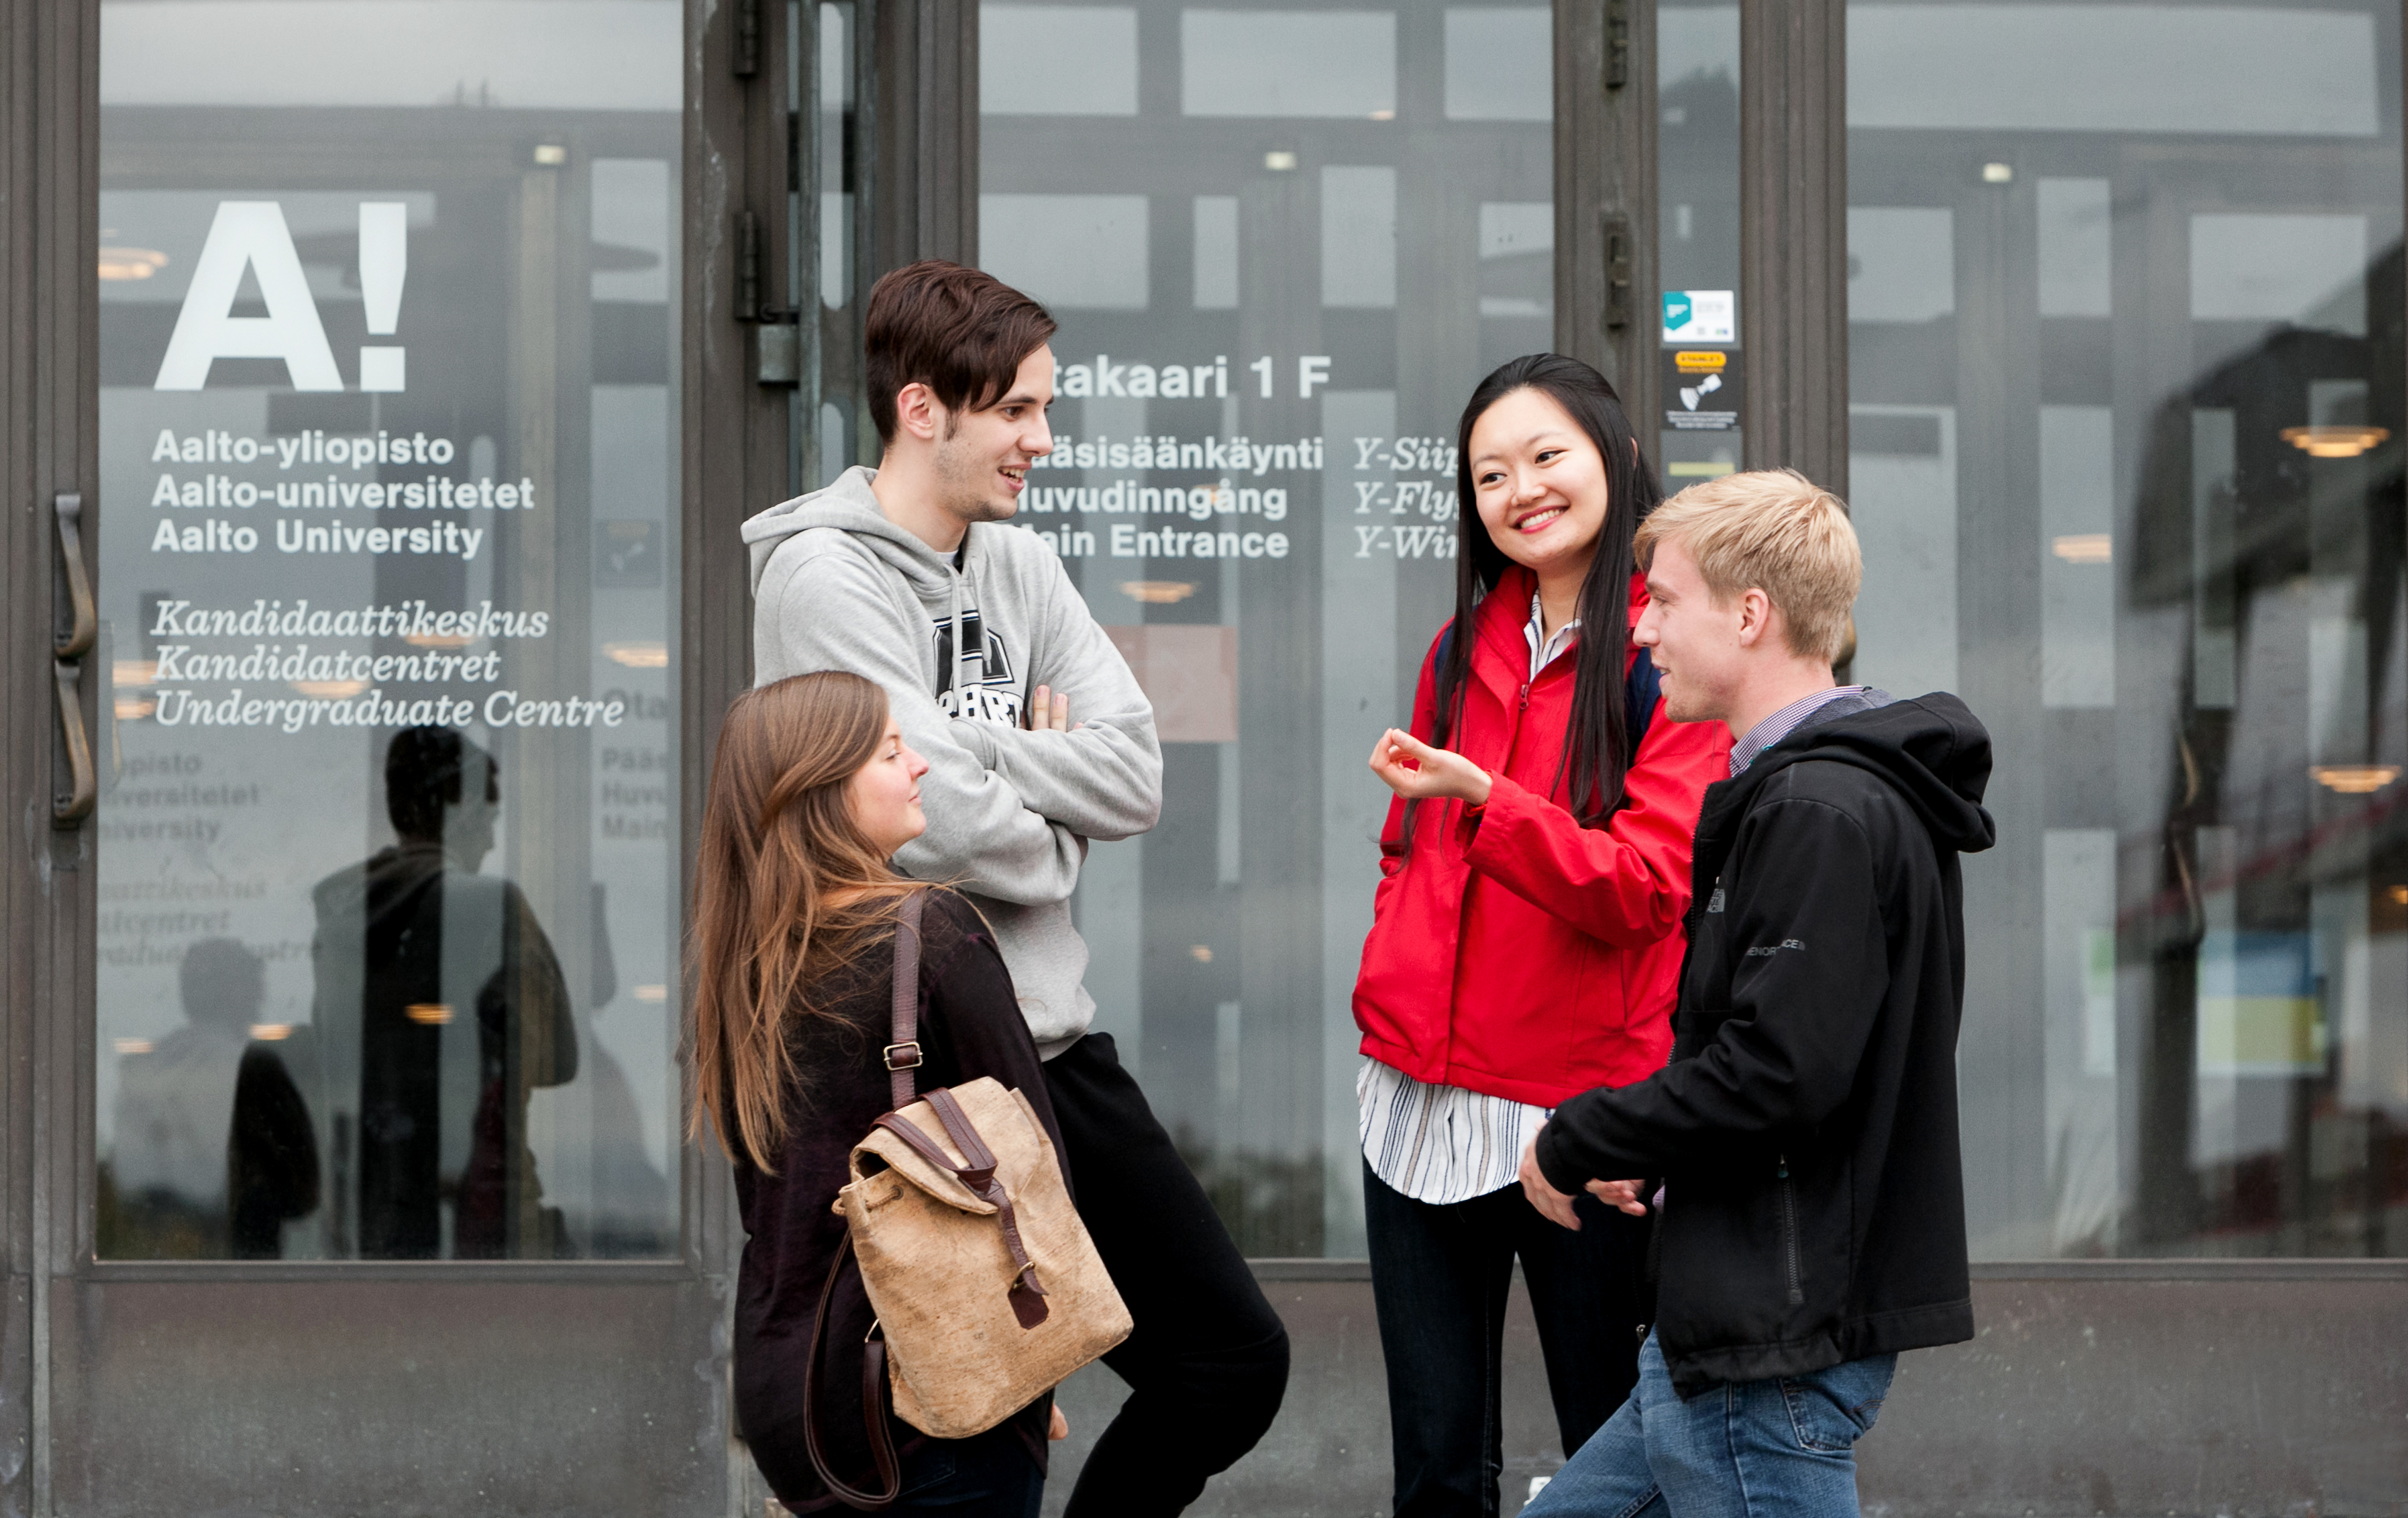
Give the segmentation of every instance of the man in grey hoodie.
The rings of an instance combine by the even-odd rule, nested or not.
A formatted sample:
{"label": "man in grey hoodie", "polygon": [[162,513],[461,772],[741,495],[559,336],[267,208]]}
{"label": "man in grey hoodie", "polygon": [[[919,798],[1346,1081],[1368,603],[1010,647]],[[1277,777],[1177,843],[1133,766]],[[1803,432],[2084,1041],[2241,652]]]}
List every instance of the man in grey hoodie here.
{"label": "man in grey hoodie", "polygon": [[931,766],[921,782],[928,830],[896,857],[911,876],[958,883],[991,922],[1045,1067],[1079,1210],[1137,1324],[1131,1338],[1106,1358],[1133,1393],[1088,1457],[1067,1518],[1177,1513],[1260,1438],[1281,1403],[1288,1367],[1285,1332],[1106,1035],[1087,1033],[1096,1007],[1082,983],[1088,954],[1068,907],[1090,838],[1117,839],[1151,829],[1160,815],[1162,765],[1151,705],[1043,537],[1010,526],[1033,460],[1051,451],[1054,322],[1039,305],[979,271],[930,260],[886,275],[871,291],[867,316],[865,375],[884,452],[880,468],[853,467],[824,489],[772,508],[745,523],[755,600],[756,683],[824,669],[849,669],[883,686],[905,739]]}

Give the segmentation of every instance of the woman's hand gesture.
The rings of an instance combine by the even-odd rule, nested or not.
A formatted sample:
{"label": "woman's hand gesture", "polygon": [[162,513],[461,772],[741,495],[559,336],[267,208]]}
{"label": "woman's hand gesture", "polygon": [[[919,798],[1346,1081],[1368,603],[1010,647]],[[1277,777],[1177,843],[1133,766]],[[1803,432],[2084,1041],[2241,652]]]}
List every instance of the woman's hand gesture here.
{"label": "woman's hand gesture", "polygon": [[1487,773],[1458,754],[1425,744],[1406,731],[1390,728],[1377,740],[1369,759],[1369,767],[1392,791],[1409,800],[1457,798],[1478,807],[1486,804],[1492,783]]}

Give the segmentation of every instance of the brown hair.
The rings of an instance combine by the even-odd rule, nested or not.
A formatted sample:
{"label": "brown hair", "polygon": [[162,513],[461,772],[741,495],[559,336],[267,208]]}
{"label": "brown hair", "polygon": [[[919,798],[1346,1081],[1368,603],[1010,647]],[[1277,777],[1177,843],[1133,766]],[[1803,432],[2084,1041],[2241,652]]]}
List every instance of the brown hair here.
{"label": "brown hair", "polygon": [[855,823],[846,783],[875,757],[889,713],[882,689],[858,675],[830,671],[790,678],[737,697],[720,732],[697,855],[689,970],[695,990],[688,1036],[695,1080],[688,1124],[690,1136],[699,1138],[707,1122],[726,1148],[770,1172],[788,1132],[787,1098],[801,1080],[788,1039],[794,1021],[836,1015],[811,1005],[810,988],[891,928],[901,899],[924,886],[898,876]]}
{"label": "brown hair", "polygon": [[1844,502],[1791,468],[1735,473],[1688,487],[1664,502],[1639,528],[1633,544],[1639,566],[1647,568],[1658,542],[1678,541],[1692,558],[1718,605],[1753,588],[1761,590],[1783,616],[1784,644],[1792,654],[1835,662],[1852,635],[1851,609],[1861,586],[1861,552]]}
{"label": "brown hair", "polygon": [[924,260],[885,274],[871,289],[866,312],[865,367],[870,412],[882,442],[892,443],[897,424],[896,395],[907,385],[923,382],[950,412],[977,411],[995,404],[1010,387],[1020,365],[1058,329],[1054,321],[1040,304],[983,272],[942,260]]}

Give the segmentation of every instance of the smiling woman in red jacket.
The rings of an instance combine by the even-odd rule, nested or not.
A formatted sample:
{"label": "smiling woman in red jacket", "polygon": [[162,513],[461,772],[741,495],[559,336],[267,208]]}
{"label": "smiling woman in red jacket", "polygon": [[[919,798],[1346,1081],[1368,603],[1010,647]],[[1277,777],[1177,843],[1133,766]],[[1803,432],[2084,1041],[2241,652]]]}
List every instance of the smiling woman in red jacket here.
{"label": "smiling woman in red jacket", "polygon": [[1383,872],[1353,1004],[1367,1061],[1359,1077],[1368,1235],[1390,1396],[1398,1516],[1498,1512],[1501,1318],[1514,1259],[1525,1267],[1565,1452],[1576,1451],[1628,1394],[1646,1317],[1642,1224],[1584,1198],[1578,1233],[1553,1226],[1527,1204],[1514,1181],[1521,1149],[1555,1104],[1586,1089],[1644,1080],[1666,1062],[1689,888],[1690,845],[1705,786],[1727,775],[1728,733],[1723,723],[1674,723],[1661,712],[1652,668],[1627,636],[1646,600],[1630,554],[1636,524],[1661,497],[1613,390],[1593,367],[1559,355],[1532,355],[1503,365],[1475,391],[1459,426],[1457,611],[1425,659],[1410,733],[1391,728],[1375,747],[1370,766],[1397,794],[1382,840]]}

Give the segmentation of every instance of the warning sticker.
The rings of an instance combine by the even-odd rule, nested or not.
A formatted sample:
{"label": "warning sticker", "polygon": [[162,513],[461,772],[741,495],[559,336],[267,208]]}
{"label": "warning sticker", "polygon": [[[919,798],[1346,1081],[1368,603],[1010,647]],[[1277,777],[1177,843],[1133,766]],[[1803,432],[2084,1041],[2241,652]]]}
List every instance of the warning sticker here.
{"label": "warning sticker", "polygon": [[1731,349],[1666,349],[1662,373],[1665,427],[1677,431],[1730,431],[1739,428],[1742,405],[1741,353]]}

